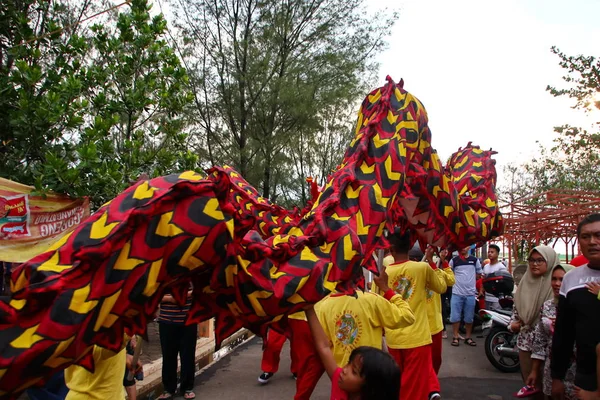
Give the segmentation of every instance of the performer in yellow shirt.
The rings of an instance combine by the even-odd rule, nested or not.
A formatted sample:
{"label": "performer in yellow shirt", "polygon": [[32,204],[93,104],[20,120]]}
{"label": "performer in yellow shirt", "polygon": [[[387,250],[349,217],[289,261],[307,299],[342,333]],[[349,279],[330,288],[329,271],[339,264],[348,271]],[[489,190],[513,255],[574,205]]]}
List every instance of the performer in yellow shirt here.
{"label": "performer in yellow shirt", "polygon": [[118,353],[98,346],[93,346],[92,353],[94,364],[94,369],[92,373],[83,367],[74,364],[65,369],[65,381],[69,391],[65,400],[104,400],[108,399],[121,400],[125,400],[125,389],[123,385],[123,379],[126,369],[136,372],[141,370],[142,366],[139,360],[135,368],[132,365],[133,357],[127,354],[124,346]]}
{"label": "performer in yellow shirt", "polygon": [[[266,385],[278,370],[280,361],[280,357],[283,346],[285,342],[291,334],[287,333],[281,333],[270,328],[265,339],[263,339],[263,351],[261,363],[262,374],[258,378],[258,382]],[[290,351],[291,361],[291,365],[290,369],[292,374],[296,379],[297,375],[297,361],[294,353]]]}
{"label": "performer in yellow shirt", "polygon": [[123,384],[123,379],[126,369],[126,351],[124,347],[120,352],[115,352],[96,346],[93,347],[94,370],[92,373],[83,367],[76,365],[72,365],[65,370],[65,381],[69,391],[65,400],[103,400],[108,399],[125,400],[125,390]]}
{"label": "performer in yellow shirt", "polygon": [[403,234],[396,233],[389,236],[390,245],[394,263],[387,266],[388,286],[408,302],[414,314],[416,320],[414,324],[405,328],[392,330],[386,330],[386,339],[389,351],[399,365],[401,372],[401,400],[428,399],[439,399],[439,382],[433,368],[431,354],[431,332],[428,319],[426,288],[440,294],[447,289],[445,274],[433,262],[433,248],[428,248],[425,254],[426,262],[409,261],[408,253],[411,247],[411,241],[410,232]]}
{"label": "performer in yellow shirt", "polygon": [[406,327],[415,322],[415,317],[407,302],[387,286],[388,276],[383,269],[379,277],[375,277],[374,282],[383,290],[383,297],[374,293],[365,293],[361,291],[357,291],[356,295],[333,294],[320,301],[315,308],[316,313],[323,328],[333,345],[333,353],[337,366],[342,367],[348,364],[350,355],[355,348],[362,346],[368,346],[381,349],[382,343],[383,329],[398,329]]}
{"label": "performer in yellow shirt", "polygon": [[295,367],[297,373],[296,384],[296,393],[293,400],[309,400],[324,370],[324,368],[317,353],[304,310],[288,316],[288,326],[291,331],[290,350],[292,357],[296,360]]}
{"label": "performer in yellow shirt", "polygon": [[[370,293],[357,292],[356,297],[349,295],[332,295],[322,300],[315,305],[315,312],[319,317],[320,322],[334,346],[334,351],[338,365],[342,366],[346,365],[350,354],[355,347],[362,346],[372,346],[381,349],[382,335],[382,327],[388,328],[408,326],[414,322],[415,318],[407,303],[392,290],[387,287],[388,278],[384,270],[379,277],[374,277],[374,282],[384,289],[385,297]],[[295,319],[297,314],[291,315],[288,319],[292,334],[291,343],[293,353],[297,354],[298,360],[298,378],[296,382],[296,391],[295,400],[309,400],[314,388],[325,371],[317,351],[303,312],[302,319]]]}
{"label": "performer in yellow shirt", "polygon": [[[315,347],[311,332],[306,317],[305,312],[301,311],[290,315],[287,318],[288,330],[285,332],[289,334],[290,342],[290,351],[292,362],[292,370],[296,379],[296,393],[293,400],[309,400],[318,382],[324,371],[324,368]],[[281,347],[275,349],[267,347],[275,345],[270,336],[266,343],[266,347],[263,352],[263,371],[272,366],[278,366]],[[265,384],[273,375],[273,373],[264,372],[259,378],[259,382]],[[285,340],[286,336],[279,333],[281,346]],[[277,355],[276,364],[274,364],[272,360],[276,351]],[[270,331],[269,334],[271,336],[274,331]]]}
{"label": "performer in yellow shirt", "polygon": [[[434,370],[437,376],[440,369],[442,361],[442,335],[444,324],[441,308],[441,295],[432,290],[427,287],[426,292],[428,307],[428,318],[432,341],[432,361]],[[443,249],[440,253],[440,258],[438,266],[444,273],[445,282],[447,286],[452,286],[455,282],[454,274],[446,259],[448,251]]]}

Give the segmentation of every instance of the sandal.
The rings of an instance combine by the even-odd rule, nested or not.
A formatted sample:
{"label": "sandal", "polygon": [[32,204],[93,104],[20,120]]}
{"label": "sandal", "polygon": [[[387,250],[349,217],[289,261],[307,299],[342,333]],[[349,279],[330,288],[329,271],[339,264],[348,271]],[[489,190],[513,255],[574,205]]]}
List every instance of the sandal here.
{"label": "sandal", "polygon": [[195,399],[196,397],[195,393],[191,390],[186,390],[183,395],[184,399]]}
{"label": "sandal", "polygon": [[535,387],[527,385],[522,388],[517,392],[513,394],[513,397],[521,398],[525,398],[530,397],[536,394],[541,392],[541,390],[535,388]]}
{"label": "sandal", "polygon": [[174,395],[169,392],[165,391],[158,397],[157,396],[157,400],[172,400]]}
{"label": "sandal", "polygon": [[459,338],[455,337],[452,340],[451,345],[457,347],[459,346],[460,342],[459,343]]}
{"label": "sandal", "polygon": [[471,338],[467,338],[466,340],[465,338],[465,344],[466,344],[473,347],[477,345],[475,341]]}

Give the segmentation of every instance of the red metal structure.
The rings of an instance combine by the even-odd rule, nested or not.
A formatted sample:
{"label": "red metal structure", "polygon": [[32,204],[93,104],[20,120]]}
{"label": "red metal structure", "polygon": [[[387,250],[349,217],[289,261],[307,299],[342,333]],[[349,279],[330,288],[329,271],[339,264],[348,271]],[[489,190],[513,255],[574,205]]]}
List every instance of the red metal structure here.
{"label": "red metal structure", "polygon": [[540,244],[546,244],[553,247],[561,240],[565,245],[566,262],[574,257],[577,249],[576,230],[577,225],[582,218],[589,214],[600,211],[600,191],[587,191],[554,189],[542,193],[522,198],[501,206],[501,210],[505,221],[505,228],[504,235],[496,240],[503,243],[508,250],[509,268],[512,272],[512,260],[518,258],[513,255],[518,254],[518,250],[524,243],[528,248]]}

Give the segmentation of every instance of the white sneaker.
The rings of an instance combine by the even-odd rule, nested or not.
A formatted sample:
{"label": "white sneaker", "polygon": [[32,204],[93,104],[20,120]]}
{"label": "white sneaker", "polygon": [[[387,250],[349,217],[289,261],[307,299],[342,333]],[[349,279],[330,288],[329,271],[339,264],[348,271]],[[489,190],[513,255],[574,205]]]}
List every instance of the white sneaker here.
{"label": "white sneaker", "polygon": [[436,392],[434,392],[429,395],[429,400],[440,400],[441,398],[441,397],[440,393]]}

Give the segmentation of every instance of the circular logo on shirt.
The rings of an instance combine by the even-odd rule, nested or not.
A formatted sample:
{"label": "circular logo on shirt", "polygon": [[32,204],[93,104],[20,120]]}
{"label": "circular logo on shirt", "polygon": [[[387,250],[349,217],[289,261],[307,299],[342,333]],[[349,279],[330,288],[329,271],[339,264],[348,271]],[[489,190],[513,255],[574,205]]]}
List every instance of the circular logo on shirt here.
{"label": "circular logo on shirt", "polygon": [[336,317],[336,330],[335,335],[337,339],[345,346],[355,346],[360,339],[361,327],[359,322],[355,315],[350,311],[346,311]]}
{"label": "circular logo on shirt", "polygon": [[404,300],[408,301],[412,298],[414,290],[414,286],[411,278],[406,276],[400,275],[393,283],[392,288],[397,294],[401,295]]}

